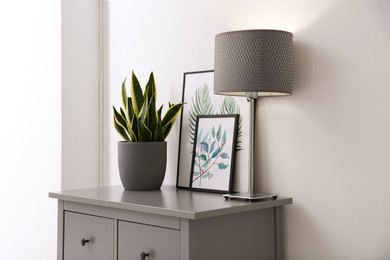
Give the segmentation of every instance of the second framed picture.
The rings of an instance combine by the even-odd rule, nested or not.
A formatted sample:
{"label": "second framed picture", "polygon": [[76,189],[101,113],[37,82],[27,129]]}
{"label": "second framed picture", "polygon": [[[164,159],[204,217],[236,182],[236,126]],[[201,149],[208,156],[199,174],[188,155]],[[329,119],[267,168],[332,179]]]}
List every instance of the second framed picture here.
{"label": "second framed picture", "polygon": [[249,133],[250,112],[247,100],[243,97],[224,96],[214,94],[214,73],[212,70],[205,71],[184,72],[183,83],[182,102],[186,103],[182,110],[180,120],[180,128],[178,152],[177,177],[176,188],[188,189],[190,183],[192,156],[197,115],[214,115],[239,114],[235,154],[235,162],[233,192],[242,192],[247,190],[248,184],[247,172],[249,171],[248,163]]}
{"label": "second framed picture", "polygon": [[192,162],[189,186],[191,190],[196,190],[209,192],[228,193],[232,190],[233,174],[235,159],[237,129],[239,114],[232,115],[198,115],[197,117],[192,157]]}

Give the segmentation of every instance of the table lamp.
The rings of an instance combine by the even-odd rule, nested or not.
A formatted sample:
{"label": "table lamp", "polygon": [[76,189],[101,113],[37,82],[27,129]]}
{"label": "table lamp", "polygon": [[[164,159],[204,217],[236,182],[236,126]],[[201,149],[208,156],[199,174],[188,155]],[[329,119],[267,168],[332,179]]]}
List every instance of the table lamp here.
{"label": "table lamp", "polygon": [[255,109],[257,97],[289,95],[292,94],[293,78],[293,34],[289,32],[277,30],[244,30],[242,31],[234,31],[217,34],[215,40],[214,87],[215,94],[246,97],[250,105],[250,127],[249,132],[250,140],[249,144],[248,173],[248,192],[238,193],[224,194],[225,199],[243,199],[250,200],[267,199],[271,198],[276,199],[278,195],[270,193],[254,193],[253,184],[254,169],[255,119]]}

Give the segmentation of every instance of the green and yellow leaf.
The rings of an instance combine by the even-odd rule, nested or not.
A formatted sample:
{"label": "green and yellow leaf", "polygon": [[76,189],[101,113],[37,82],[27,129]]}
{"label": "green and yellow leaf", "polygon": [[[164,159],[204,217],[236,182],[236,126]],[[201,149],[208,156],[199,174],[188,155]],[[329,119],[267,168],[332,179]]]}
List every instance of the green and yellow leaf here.
{"label": "green and yellow leaf", "polygon": [[171,108],[170,106],[164,117],[162,120],[162,125],[163,127],[169,124],[174,122],[176,119],[180,111],[184,105],[183,103],[179,103],[179,104],[172,105]]}
{"label": "green and yellow leaf", "polygon": [[157,100],[157,97],[156,86],[153,72],[151,72],[149,78],[148,82],[145,88],[145,92],[144,97],[144,99],[146,95],[148,96],[148,100],[151,100],[153,95],[154,97],[155,95],[155,100]]}
{"label": "green and yellow leaf", "polygon": [[130,139],[125,130],[122,126],[118,124],[116,120],[114,118],[114,124],[115,128],[122,138],[127,141],[130,141]]}
{"label": "green and yellow leaf", "polygon": [[127,78],[125,78],[122,84],[122,102],[125,109],[127,108],[127,103],[128,99],[126,98],[128,98],[125,84]]}
{"label": "green and yellow leaf", "polygon": [[114,118],[115,122],[118,122],[116,123],[120,125],[125,129],[127,129],[127,123],[125,118],[123,118],[121,114],[119,114],[115,108],[114,106],[113,108],[114,114]]}
{"label": "green and yellow leaf", "polygon": [[132,77],[130,89],[132,100],[132,104],[135,115],[136,113],[137,118],[139,114],[141,109],[144,102],[144,98],[143,96],[142,89],[136,76],[133,70],[132,75]]}
{"label": "green and yellow leaf", "polygon": [[139,137],[139,141],[144,142],[151,142],[152,140],[152,134],[151,132],[144,123],[145,122],[139,121],[138,120]]}
{"label": "green and yellow leaf", "polygon": [[164,133],[160,122],[158,122],[158,125],[157,123],[154,139],[154,141],[159,142],[164,141],[165,139]]}

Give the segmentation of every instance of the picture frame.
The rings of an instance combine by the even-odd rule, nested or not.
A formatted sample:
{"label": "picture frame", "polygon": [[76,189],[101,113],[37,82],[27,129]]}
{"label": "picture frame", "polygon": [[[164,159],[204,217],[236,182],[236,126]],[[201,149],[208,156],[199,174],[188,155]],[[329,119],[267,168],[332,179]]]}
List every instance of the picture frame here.
{"label": "picture frame", "polygon": [[236,147],[237,129],[239,114],[226,115],[197,115],[193,148],[190,181],[189,185],[190,190],[219,193],[230,193],[232,189]]}
{"label": "picture frame", "polygon": [[234,175],[233,192],[247,191],[248,181],[247,175],[248,169],[249,125],[249,106],[245,97],[235,97],[218,95],[214,94],[214,70],[204,70],[202,71],[185,72],[183,78],[182,102],[186,103],[181,112],[180,121],[179,139],[176,186],[178,188],[189,189],[191,170],[193,143],[193,137],[195,129],[197,115],[236,114],[240,114],[238,125],[238,130],[235,168]]}

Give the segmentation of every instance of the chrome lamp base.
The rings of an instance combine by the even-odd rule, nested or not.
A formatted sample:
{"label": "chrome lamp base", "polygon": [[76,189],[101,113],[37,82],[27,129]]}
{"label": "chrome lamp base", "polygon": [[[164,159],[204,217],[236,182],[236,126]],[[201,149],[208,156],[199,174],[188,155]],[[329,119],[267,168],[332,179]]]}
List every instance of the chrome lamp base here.
{"label": "chrome lamp base", "polygon": [[250,201],[261,200],[265,200],[270,199],[275,200],[278,196],[280,194],[266,193],[254,193],[250,194],[250,193],[245,192],[243,193],[239,193],[223,194],[223,195],[226,200],[231,199],[238,199]]}

